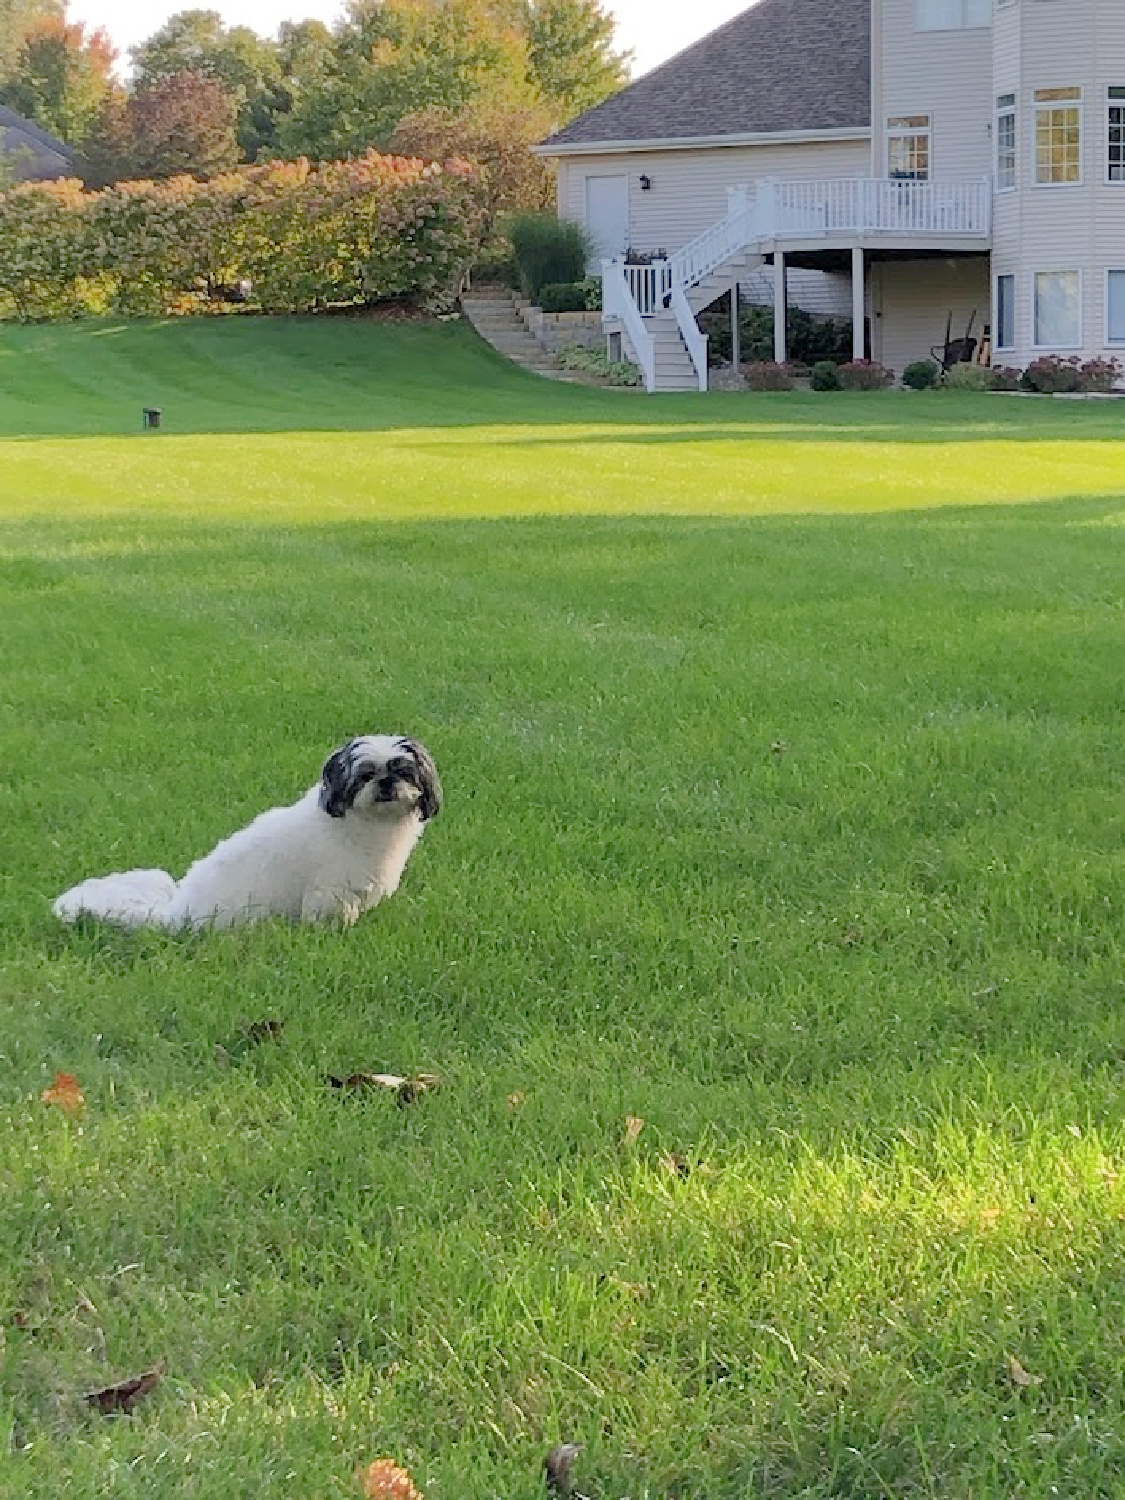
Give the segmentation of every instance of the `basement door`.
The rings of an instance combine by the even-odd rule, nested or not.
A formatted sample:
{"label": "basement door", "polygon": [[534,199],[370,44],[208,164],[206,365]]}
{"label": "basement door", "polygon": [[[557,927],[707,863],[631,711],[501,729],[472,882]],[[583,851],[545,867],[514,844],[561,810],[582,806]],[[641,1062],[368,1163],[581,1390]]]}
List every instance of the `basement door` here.
{"label": "basement door", "polygon": [[629,234],[628,180],[626,174],[601,176],[587,176],[586,182],[585,226],[593,244],[593,261],[597,262],[623,254],[628,247]]}

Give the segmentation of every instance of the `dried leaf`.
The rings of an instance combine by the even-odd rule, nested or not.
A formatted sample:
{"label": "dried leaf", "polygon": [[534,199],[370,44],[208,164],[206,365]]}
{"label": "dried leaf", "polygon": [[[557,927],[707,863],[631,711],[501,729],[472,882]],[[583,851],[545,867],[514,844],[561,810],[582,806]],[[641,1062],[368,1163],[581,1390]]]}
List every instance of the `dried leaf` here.
{"label": "dried leaf", "polygon": [[668,1174],[684,1179],[691,1175],[692,1168],[691,1164],[685,1155],[679,1152],[672,1152],[665,1150],[660,1157],[660,1165]]}
{"label": "dried leaf", "polygon": [[89,1405],[96,1406],[104,1415],[119,1412],[131,1412],[134,1406],[158,1385],[167,1367],[162,1359],[156,1366],[136,1377],[87,1394],[84,1398]]}
{"label": "dried leaf", "polygon": [[643,1130],[645,1125],[643,1118],[630,1115],[625,1119],[625,1132],[623,1140],[623,1144],[627,1146],[635,1143]]}
{"label": "dried leaf", "polygon": [[41,1092],[40,1099],[44,1104],[57,1107],[70,1117],[77,1117],[84,1107],[85,1101],[83,1093],[74,1074],[56,1072],[54,1084]]}
{"label": "dried leaf", "polygon": [[328,1082],[331,1087],[341,1089],[381,1088],[395,1093],[399,1104],[404,1106],[412,1103],[422,1094],[438,1087],[441,1080],[434,1074],[421,1074],[408,1078],[397,1075],[357,1072],[345,1076],[329,1075]]}
{"label": "dried leaf", "polygon": [[241,1029],[248,1042],[252,1044],[257,1044],[270,1039],[277,1039],[281,1035],[286,1023],[284,1018],[267,1018],[258,1021],[243,1023]]}
{"label": "dried leaf", "polygon": [[1015,1355],[1009,1355],[1008,1360],[1008,1371],[1013,1384],[1021,1388],[1034,1387],[1043,1384],[1043,1377],[1030,1374]]}
{"label": "dried leaf", "polygon": [[364,1495],[370,1500],[425,1500],[414,1484],[409,1472],[387,1457],[373,1461],[363,1475]]}
{"label": "dried leaf", "polygon": [[510,1112],[514,1113],[519,1110],[526,1101],[527,1095],[521,1092],[515,1092],[508,1095],[506,1100],[507,1106]]}
{"label": "dried leaf", "polygon": [[571,1442],[558,1443],[549,1453],[545,1460],[546,1481],[548,1489],[552,1494],[565,1496],[570,1493],[570,1470],[575,1459],[581,1451],[581,1446]]}

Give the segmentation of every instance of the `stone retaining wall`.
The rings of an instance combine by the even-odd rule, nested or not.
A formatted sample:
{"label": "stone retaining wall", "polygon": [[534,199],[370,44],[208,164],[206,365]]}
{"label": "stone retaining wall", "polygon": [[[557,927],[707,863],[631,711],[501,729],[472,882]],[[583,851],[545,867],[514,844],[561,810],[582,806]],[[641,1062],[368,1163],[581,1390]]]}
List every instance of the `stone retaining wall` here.
{"label": "stone retaining wall", "polygon": [[517,312],[527,328],[545,350],[553,354],[574,345],[590,349],[604,349],[605,343],[601,312],[546,313],[538,306],[516,299]]}

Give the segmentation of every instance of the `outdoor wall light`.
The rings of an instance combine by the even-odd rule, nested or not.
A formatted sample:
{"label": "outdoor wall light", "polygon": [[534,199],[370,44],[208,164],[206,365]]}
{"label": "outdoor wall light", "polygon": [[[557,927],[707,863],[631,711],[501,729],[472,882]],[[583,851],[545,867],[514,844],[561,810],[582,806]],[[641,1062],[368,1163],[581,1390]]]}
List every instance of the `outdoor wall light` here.
{"label": "outdoor wall light", "polygon": [[639,178],[639,182],[641,190],[646,192],[651,190],[653,185],[651,177],[646,174],[641,174]]}

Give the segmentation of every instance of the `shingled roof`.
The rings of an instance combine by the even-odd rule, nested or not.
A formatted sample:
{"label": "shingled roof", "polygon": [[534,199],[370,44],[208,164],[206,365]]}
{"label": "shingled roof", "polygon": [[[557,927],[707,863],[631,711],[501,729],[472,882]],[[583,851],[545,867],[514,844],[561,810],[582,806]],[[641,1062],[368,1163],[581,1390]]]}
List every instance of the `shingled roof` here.
{"label": "shingled roof", "polygon": [[78,159],[72,149],[36,124],[7,107],[0,104],[0,158],[8,157],[13,174],[17,180],[47,180],[81,175]]}
{"label": "shingled roof", "polygon": [[592,144],[695,139],[870,127],[871,52],[870,0],[762,0],[756,5],[574,121],[543,143],[541,151]]}

